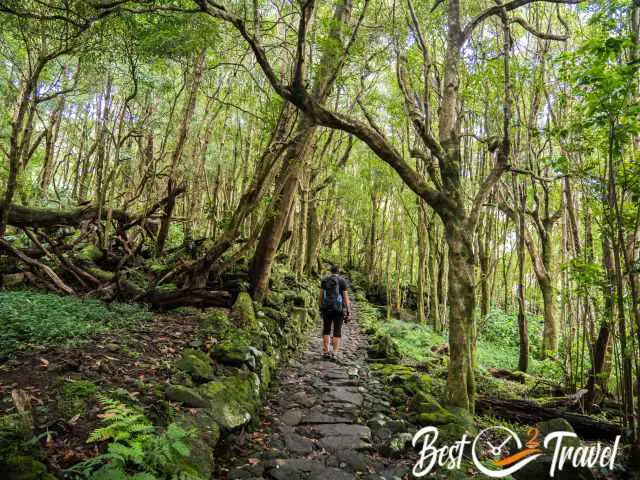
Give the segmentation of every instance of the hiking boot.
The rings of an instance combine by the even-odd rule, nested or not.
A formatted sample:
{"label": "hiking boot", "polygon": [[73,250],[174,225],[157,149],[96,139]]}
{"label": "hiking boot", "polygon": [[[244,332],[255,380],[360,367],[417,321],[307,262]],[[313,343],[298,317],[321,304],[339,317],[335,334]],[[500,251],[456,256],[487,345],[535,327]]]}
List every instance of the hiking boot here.
{"label": "hiking boot", "polygon": [[326,360],[330,360],[332,358],[332,354],[329,352],[323,352],[322,354],[322,358]]}

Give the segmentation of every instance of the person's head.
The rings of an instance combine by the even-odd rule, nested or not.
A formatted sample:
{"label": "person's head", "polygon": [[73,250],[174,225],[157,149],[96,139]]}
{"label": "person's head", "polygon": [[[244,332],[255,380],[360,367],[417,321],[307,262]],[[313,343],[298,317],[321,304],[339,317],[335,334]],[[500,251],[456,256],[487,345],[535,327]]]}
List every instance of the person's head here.
{"label": "person's head", "polygon": [[330,268],[330,272],[333,274],[337,274],[339,273],[339,269],[337,265],[333,264]]}

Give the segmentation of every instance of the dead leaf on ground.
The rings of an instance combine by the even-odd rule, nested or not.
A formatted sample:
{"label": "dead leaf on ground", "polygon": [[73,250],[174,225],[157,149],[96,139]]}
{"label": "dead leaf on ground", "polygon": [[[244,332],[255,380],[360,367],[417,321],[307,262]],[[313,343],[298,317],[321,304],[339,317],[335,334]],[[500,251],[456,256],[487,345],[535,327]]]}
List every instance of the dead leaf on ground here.
{"label": "dead leaf on ground", "polygon": [[49,361],[44,358],[40,358],[41,365],[40,366],[40,367],[45,369],[48,368],[49,364]]}
{"label": "dead leaf on ground", "polygon": [[109,413],[99,414],[97,416],[98,418],[105,419],[110,419],[115,417],[116,415],[116,413],[112,412],[107,412]]}
{"label": "dead leaf on ground", "polygon": [[11,392],[11,396],[17,410],[21,413],[31,409],[31,403],[32,395],[23,390],[19,389],[13,389]]}

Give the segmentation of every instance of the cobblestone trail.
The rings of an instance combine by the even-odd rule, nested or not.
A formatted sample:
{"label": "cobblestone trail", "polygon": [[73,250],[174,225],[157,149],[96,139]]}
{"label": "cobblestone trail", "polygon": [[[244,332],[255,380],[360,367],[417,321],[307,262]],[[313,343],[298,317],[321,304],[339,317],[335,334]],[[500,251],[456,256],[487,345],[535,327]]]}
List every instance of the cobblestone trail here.
{"label": "cobblestone trail", "polygon": [[263,411],[262,422],[257,431],[235,435],[228,457],[217,460],[222,466],[218,476],[223,479],[326,480],[348,480],[359,478],[370,480],[387,480],[408,478],[416,456],[410,445],[414,427],[399,419],[390,404],[388,395],[377,380],[369,375],[366,358],[366,341],[355,320],[343,327],[342,359],[338,362],[322,358],[320,330],[310,339],[306,351],[297,359],[292,359],[275,378]]}

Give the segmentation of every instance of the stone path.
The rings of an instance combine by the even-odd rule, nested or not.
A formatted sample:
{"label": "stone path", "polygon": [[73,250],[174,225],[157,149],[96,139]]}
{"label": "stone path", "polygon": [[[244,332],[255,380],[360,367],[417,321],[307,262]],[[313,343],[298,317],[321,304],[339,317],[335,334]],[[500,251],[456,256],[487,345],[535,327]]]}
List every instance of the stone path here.
{"label": "stone path", "polygon": [[409,444],[415,429],[397,416],[389,401],[389,397],[377,380],[369,376],[366,360],[366,339],[360,333],[357,322],[353,321],[343,328],[344,341],[342,362],[327,361],[321,357],[320,331],[310,339],[307,349],[300,358],[291,361],[275,378],[262,415],[262,422],[258,430],[232,437],[230,453],[217,461],[220,467],[217,478],[228,479],[316,480],[348,480],[358,478],[369,480],[407,479],[417,456]]}

